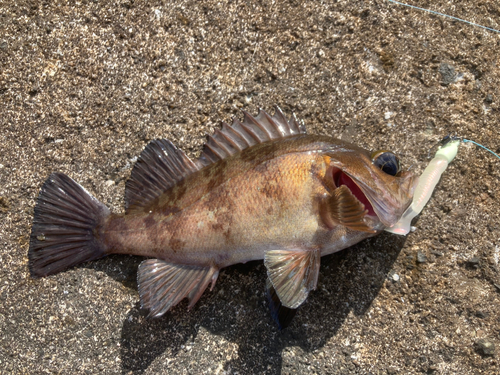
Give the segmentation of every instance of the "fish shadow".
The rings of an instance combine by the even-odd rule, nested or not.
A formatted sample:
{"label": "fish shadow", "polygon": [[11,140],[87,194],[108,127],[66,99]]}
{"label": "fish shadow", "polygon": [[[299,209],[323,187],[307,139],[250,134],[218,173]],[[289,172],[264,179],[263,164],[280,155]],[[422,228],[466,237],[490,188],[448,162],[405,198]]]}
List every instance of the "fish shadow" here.
{"label": "fish shadow", "polygon": [[[407,238],[384,233],[345,250],[322,258],[322,262],[317,290],[311,293],[305,304],[300,308],[290,326],[280,332],[269,311],[265,291],[266,270],[261,261],[233,266],[223,270],[213,291],[207,291],[191,311],[187,311],[187,304],[185,300],[158,320],[147,318],[147,311],[141,310],[139,302],[130,310],[123,324],[120,342],[120,351],[122,374],[141,374],[146,370],[156,373],[164,372],[167,368],[172,372],[198,373],[202,367],[212,373],[216,362],[225,372],[280,374],[284,372],[282,354],[288,347],[298,347],[308,353],[321,348],[339,331],[350,312],[359,317],[365,314],[382,287]],[[120,281],[127,285],[135,280],[134,267],[141,261],[124,259],[126,272],[109,273],[114,279],[119,274]],[[213,335],[221,337],[220,344],[214,342]]]}

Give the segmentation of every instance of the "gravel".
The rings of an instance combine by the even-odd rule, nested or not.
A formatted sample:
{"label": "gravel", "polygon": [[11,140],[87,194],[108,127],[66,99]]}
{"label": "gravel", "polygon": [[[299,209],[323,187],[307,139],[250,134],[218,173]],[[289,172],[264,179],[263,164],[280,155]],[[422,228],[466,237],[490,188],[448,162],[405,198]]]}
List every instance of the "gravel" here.
{"label": "gravel", "polygon": [[476,344],[477,346],[478,351],[483,355],[490,356],[494,355],[495,351],[495,346],[493,342],[489,339],[479,339]]}
{"label": "gravel", "polygon": [[[0,373],[17,374],[73,373],[78,374],[218,374],[497,374],[500,363],[487,344],[477,345],[485,337],[493,346],[500,338],[500,229],[500,161],[471,143],[462,145],[457,157],[447,170],[427,207],[413,224],[417,229],[405,238],[385,233],[322,260],[318,289],[312,293],[287,330],[279,331],[269,315],[264,292],[266,271],[260,261],[224,269],[213,292],[207,292],[190,312],[184,302],[160,319],[151,321],[139,305],[135,279],[140,257],[114,255],[43,279],[31,279],[27,266],[27,249],[33,210],[40,187],[52,171],[67,173],[117,213],[123,211],[124,186],[135,160],[149,140],[166,137],[193,157],[199,154],[205,135],[244,110],[256,114],[259,107],[271,111],[274,104],[304,120],[309,133],[326,134],[351,141],[368,149],[389,149],[399,154],[403,165],[419,172],[427,165],[429,150],[446,134],[456,134],[496,150],[500,145],[500,93],[499,34],[379,0],[349,1],[132,1],[3,1],[0,9]],[[429,1],[432,9],[500,30],[500,5],[493,1]],[[454,67],[454,79],[443,86],[442,65]],[[427,262],[419,262],[418,253],[427,254]],[[475,256],[479,261],[475,267],[466,262]]]}

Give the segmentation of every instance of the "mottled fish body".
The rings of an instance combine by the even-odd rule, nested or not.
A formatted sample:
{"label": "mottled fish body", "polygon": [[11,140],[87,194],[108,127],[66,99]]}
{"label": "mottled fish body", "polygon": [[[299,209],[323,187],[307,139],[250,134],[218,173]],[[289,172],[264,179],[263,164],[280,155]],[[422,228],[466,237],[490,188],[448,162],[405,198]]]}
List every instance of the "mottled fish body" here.
{"label": "mottled fish body", "polygon": [[321,256],[346,248],[395,224],[410,203],[416,179],[410,172],[401,172],[394,155],[386,152],[372,154],[354,145],[324,136],[306,134],[304,128],[293,117],[288,121],[277,107],[273,118],[263,111],[255,118],[246,113],[243,122],[234,120],[231,126],[226,124],[208,140],[200,159],[193,161],[167,140],[153,140],[140,156],[126,185],[126,214],[114,214],[70,178],[58,173],[51,175],[42,188],[35,211],[29,254],[31,274],[35,276],[54,274],[79,263],[114,253],[140,255],[153,258],[141,263],[138,273],[139,291],[143,307],[150,309],[150,316],[160,316],[185,297],[194,305],[209,284],[213,287],[220,269],[235,264],[263,258],[268,272],[268,286],[283,309],[296,309],[316,286]]}

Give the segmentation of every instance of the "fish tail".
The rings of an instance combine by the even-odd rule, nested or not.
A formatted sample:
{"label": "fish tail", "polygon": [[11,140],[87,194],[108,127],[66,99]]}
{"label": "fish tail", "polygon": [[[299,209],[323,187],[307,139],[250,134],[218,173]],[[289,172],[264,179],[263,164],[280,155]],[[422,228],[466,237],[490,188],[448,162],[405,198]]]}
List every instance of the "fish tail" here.
{"label": "fish tail", "polygon": [[69,177],[61,173],[52,173],[44,184],[39,195],[35,209],[28,254],[30,274],[34,277],[41,277],[57,273],[81,263],[97,259],[106,255],[105,247],[99,237],[98,230],[110,214],[110,210],[90,194],[84,188]]}

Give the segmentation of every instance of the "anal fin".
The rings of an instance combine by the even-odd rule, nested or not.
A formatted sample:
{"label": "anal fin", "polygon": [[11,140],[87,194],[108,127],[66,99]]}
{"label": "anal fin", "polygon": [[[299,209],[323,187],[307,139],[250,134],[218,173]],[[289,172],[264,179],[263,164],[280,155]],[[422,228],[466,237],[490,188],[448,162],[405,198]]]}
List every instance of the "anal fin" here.
{"label": "anal fin", "polygon": [[273,250],[267,252],[265,256],[264,261],[269,279],[276,292],[282,305],[290,309],[296,309],[305,301],[310,291],[316,288],[319,271],[321,254],[319,250]]}
{"label": "anal fin", "polygon": [[207,267],[186,265],[174,264],[158,259],[149,259],[140,264],[138,272],[138,286],[142,307],[150,310],[149,317],[158,317],[162,315],[186,297],[190,300],[188,308],[192,308],[199,299],[211,281],[213,287],[218,275],[218,269],[208,266]]}

